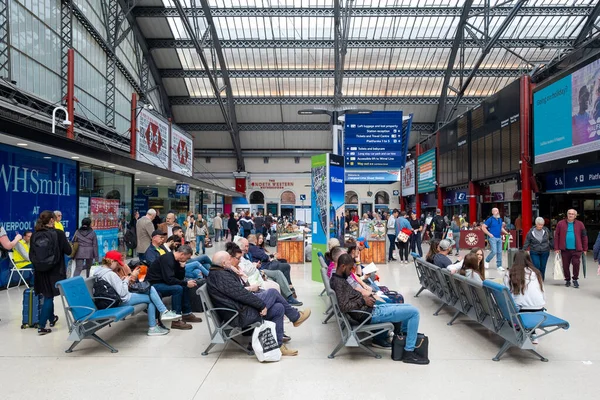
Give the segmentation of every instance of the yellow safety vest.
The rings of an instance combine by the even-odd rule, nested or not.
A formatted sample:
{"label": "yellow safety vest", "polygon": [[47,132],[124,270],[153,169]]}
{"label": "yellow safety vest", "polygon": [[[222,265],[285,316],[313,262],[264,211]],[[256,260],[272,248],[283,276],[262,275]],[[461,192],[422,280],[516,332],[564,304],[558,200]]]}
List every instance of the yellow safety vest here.
{"label": "yellow safety vest", "polygon": [[[19,251],[18,252],[15,247],[13,251],[13,256],[16,267],[20,269],[27,266],[32,263],[31,262],[24,258]],[[29,245],[25,240],[21,239],[19,242],[25,249],[28,254],[29,252],[30,247]]]}
{"label": "yellow safety vest", "polygon": [[63,231],[64,231],[64,228],[61,222],[59,222],[55,221],[55,229],[57,229]]}

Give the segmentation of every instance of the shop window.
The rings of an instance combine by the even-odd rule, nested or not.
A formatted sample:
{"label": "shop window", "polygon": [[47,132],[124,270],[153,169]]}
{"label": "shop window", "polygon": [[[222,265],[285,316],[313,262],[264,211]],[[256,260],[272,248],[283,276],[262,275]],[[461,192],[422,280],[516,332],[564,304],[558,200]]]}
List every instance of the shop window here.
{"label": "shop window", "polygon": [[358,204],[358,196],[356,192],[352,191],[349,191],[345,193],[345,204]]}
{"label": "shop window", "polygon": [[296,202],[296,198],[294,193],[290,191],[286,191],[281,194],[281,204],[290,204],[294,205]]}
{"label": "shop window", "polygon": [[389,195],[387,192],[383,191],[380,191],[376,193],[375,198],[375,204],[389,204]]}
{"label": "shop window", "polygon": [[262,192],[258,191],[255,191],[251,193],[250,198],[250,204],[264,204],[265,200],[264,195]]}

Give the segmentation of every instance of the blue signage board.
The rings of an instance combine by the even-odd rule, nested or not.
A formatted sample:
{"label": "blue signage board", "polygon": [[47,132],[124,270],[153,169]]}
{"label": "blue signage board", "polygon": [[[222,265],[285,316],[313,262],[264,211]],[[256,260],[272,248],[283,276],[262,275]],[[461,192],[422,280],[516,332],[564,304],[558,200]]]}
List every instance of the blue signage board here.
{"label": "blue signage board", "polygon": [[147,188],[142,187],[138,187],[137,194],[138,196],[153,197],[155,198],[158,197],[158,188],[154,187],[145,187]]}
{"label": "blue signage board", "polygon": [[546,174],[545,179],[546,187],[546,191],[563,191],[565,188],[564,180],[565,180],[564,174],[564,170],[553,172]]}
{"label": "blue signage board", "polygon": [[305,201],[306,199],[306,195],[304,194],[300,194],[300,199],[301,201]]}
{"label": "blue signage board", "polygon": [[147,212],[148,208],[148,197],[142,196],[134,196],[134,210],[137,210],[140,214],[140,216],[144,216]]}
{"label": "blue signage board", "polygon": [[176,193],[179,195],[189,195],[189,184],[176,184]]}
{"label": "blue signage board", "polygon": [[444,205],[448,206],[455,205],[468,204],[467,193],[466,191],[455,190],[445,191]]}
{"label": "blue signage board", "polygon": [[[40,213],[45,210],[60,210],[63,215],[62,225],[71,239],[77,226],[77,213],[78,209],[77,194],[77,173],[76,162],[45,154],[0,144],[0,198],[2,202],[0,209],[0,223],[6,231],[11,241],[17,233],[23,234],[25,230],[33,230],[36,221]],[[0,275],[0,286],[5,286],[8,276],[8,263],[3,263]]]}
{"label": "blue signage board", "polygon": [[374,172],[354,172],[346,171],[345,178],[347,183],[365,183],[382,182],[380,183],[389,182],[400,182],[400,171]]}
{"label": "blue signage board", "polygon": [[418,193],[427,193],[435,190],[436,174],[436,149],[434,148],[418,156],[417,177],[417,182]]}
{"label": "blue signage board", "polygon": [[555,192],[569,190],[574,190],[593,189],[600,188],[600,165],[593,165],[587,167],[573,168],[549,173],[545,175],[546,192]]}

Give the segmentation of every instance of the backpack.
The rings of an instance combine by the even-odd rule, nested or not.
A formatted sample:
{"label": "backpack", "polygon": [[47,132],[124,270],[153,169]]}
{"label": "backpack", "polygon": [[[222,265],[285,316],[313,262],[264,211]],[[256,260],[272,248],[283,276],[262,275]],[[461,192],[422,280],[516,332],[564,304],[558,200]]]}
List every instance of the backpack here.
{"label": "backpack", "polygon": [[241,222],[240,222],[244,230],[251,231],[252,229],[252,225],[251,221],[243,219],[242,218]]}
{"label": "backpack", "polygon": [[125,234],[124,236],[124,240],[125,244],[128,249],[133,249],[137,248],[137,239],[136,234],[132,229],[128,229]]}
{"label": "backpack", "polygon": [[49,229],[36,232],[32,237],[29,256],[32,263],[37,271],[45,272],[50,270],[60,262],[60,257],[61,257],[58,244],[58,235],[54,229]]}
{"label": "backpack", "polygon": [[93,289],[93,294],[95,306],[99,309],[103,309],[115,307],[119,306],[122,302],[120,297],[114,288],[106,281],[100,278],[96,277],[94,282]]}
{"label": "backpack", "polygon": [[437,216],[436,214],[436,218],[435,216],[433,221],[434,225],[434,230],[437,232],[442,232],[446,230],[447,225],[443,217],[441,216]]}

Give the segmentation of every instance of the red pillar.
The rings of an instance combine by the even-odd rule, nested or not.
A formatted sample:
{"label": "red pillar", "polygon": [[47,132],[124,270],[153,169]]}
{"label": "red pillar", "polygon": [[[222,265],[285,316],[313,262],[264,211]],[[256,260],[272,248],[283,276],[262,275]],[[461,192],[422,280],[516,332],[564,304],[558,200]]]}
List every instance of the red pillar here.
{"label": "red pillar", "polygon": [[438,208],[442,211],[442,215],[445,215],[443,208],[444,193],[444,189],[439,186],[439,182],[438,184],[437,189],[437,208]]}
{"label": "red pillar", "polygon": [[419,173],[418,164],[418,160],[420,153],[420,144],[417,143],[416,147],[415,166],[415,203],[416,213],[419,218],[420,218],[421,212],[421,205],[420,196],[418,190],[418,179]]}
{"label": "red pillar", "polygon": [[532,217],[532,202],[531,181],[533,177],[529,144],[530,140],[530,122],[531,84],[529,75],[526,75],[521,78],[520,87],[520,122],[521,144],[521,189],[522,217],[523,239],[523,244],[527,233],[533,224]]}
{"label": "red pillar", "polygon": [[469,222],[472,223],[477,220],[477,197],[479,194],[479,186],[475,183],[471,181],[469,184]]}
{"label": "red pillar", "polygon": [[67,86],[66,101],[67,109],[69,116],[70,125],[66,129],[68,139],[74,139],[74,104],[75,100],[74,87],[74,48],[68,49],[67,74]]}
{"label": "red pillar", "polygon": [[130,155],[132,159],[136,159],[137,135],[137,93],[132,93],[131,106],[131,115],[130,122],[131,120],[130,133]]}
{"label": "red pillar", "polygon": [[[172,156],[171,158],[172,152],[172,122],[171,118],[168,118],[169,128],[169,144],[168,148],[169,160],[169,170],[173,169],[172,168]],[[216,201],[216,197],[215,195],[215,199]],[[215,208],[216,210],[216,205]]]}
{"label": "red pillar", "polygon": [[236,191],[242,193],[245,197],[246,193],[246,179],[245,177],[241,177],[239,178],[235,178],[235,189]]}

